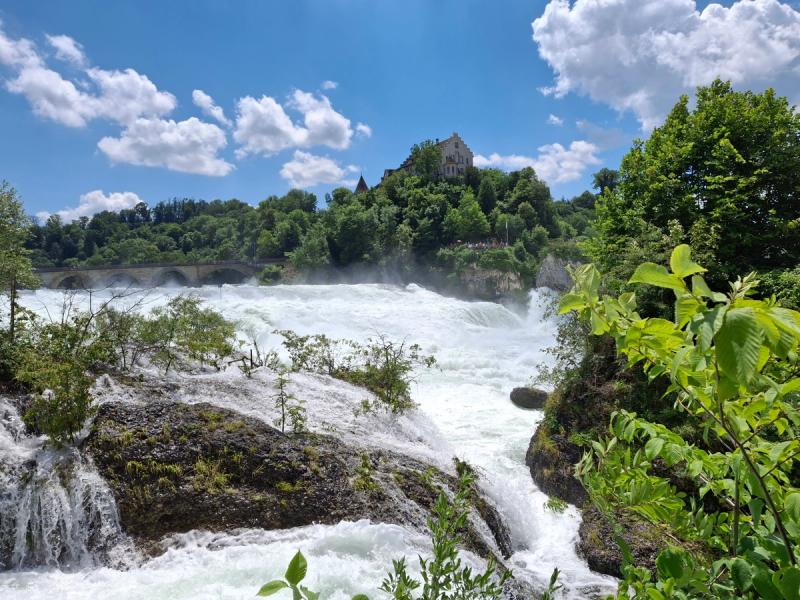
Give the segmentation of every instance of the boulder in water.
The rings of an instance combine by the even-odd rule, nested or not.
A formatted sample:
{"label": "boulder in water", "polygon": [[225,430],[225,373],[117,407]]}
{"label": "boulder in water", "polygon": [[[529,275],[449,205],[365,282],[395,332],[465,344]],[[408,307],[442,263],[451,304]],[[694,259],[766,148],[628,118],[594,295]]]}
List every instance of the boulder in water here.
{"label": "boulder in water", "polygon": [[[441,487],[455,488],[457,479],[419,461],[388,451],[353,447],[332,436],[316,434],[285,434],[257,419],[206,403],[188,404],[154,400],[143,406],[124,403],[102,404],[85,447],[114,492],[124,530],[152,554],[164,550],[159,543],[165,536],[195,529],[221,531],[242,527],[284,529],[316,523],[333,524],[346,520],[368,519],[423,529]],[[466,536],[467,547],[481,555],[510,554],[510,538],[496,509],[477,493],[475,507]]]}
{"label": "boulder in water", "polygon": [[518,387],[513,389],[510,395],[511,401],[517,406],[524,409],[542,409],[548,397],[548,393],[540,389],[528,387]]}

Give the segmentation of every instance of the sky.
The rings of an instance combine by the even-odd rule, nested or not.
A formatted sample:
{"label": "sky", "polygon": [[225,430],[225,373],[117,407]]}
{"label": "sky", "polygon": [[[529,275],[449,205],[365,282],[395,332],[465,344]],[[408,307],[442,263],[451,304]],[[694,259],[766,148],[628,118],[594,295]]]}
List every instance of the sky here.
{"label": "sky", "polygon": [[0,11],[0,176],[16,188],[31,215],[59,214],[65,219],[178,197],[237,199],[252,203],[299,186],[320,196],[341,185],[353,186],[362,172],[369,185],[377,185],[384,169],[398,166],[414,143],[458,132],[474,153],[476,165],[511,170],[532,166],[557,198],[574,196],[591,187],[592,174],[602,167],[616,168],[634,139],[646,137],[681,96],[718,77],[731,80],[738,90],[774,88],[793,103],[800,101],[800,5],[790,0],[731,0],[720,4],[690,0],[325,0],[260,1],[178,0],[56,1],[3,0]]}

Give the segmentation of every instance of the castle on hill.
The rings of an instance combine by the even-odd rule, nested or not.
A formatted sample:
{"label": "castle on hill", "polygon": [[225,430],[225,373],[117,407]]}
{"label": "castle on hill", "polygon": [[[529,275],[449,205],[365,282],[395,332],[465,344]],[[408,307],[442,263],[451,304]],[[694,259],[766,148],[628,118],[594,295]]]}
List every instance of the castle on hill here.
{"label": "castle on hill", "polygon": [[[474,154],[456,131],[451,136],[444,140],[435,139],[435,144],[439,148],[442,160],[438,174],[442,179],[464,175],[467,168],[473,166]],[[381,181],[392,174],[399,171],[412,171],[414,162],[410,154],[397,169],[385,169]],[[369,189],[362,176],[359,180],[355,193],[362,193]]]}

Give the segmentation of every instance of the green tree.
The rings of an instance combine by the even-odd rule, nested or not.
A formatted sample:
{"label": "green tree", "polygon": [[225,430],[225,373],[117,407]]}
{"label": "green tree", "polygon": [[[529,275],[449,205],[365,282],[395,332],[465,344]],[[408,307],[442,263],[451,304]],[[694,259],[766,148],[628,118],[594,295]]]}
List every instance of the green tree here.
{"label": "green tree", "polygon": [[22,203],[15,190],[5,181],[0,184],[0,288],[9,296],[9,316],[8,337],[12,344],[15,338],[16,317],[18,309],[18,293],[20,288],[38,286],[38,280],[33,273],[28,251],[25,246],[29,233],[30,222],[23,210]]}
{"label": "green tree", "polygon": [[432,181],[438,178],[440,173],[442,161],[441,149],[431,140],[427,140],[413,146],[411,150],[411,157],[413,173],[421,177],[426,181]]}
{"label": "green tree", "polygon": [[481,180],[477,198],[480,206],[486,215],[490,214],[495,207],[497,202],[497,198],[494,185],[490,177],[484,177]]}
{"label": "green tree", "polygon": [[289,259],[292,266],[299,271],[312,271],[320,269],[329,265],[331,261],[331,256],[325,230],[321,224],[317,224],[308,231],[304,237],[302,243],[293,251],[289,253]]}
{"label": "green tree", "polygon": [[729,83],[717,80],[709,86],[697,88],[695,108],[691,109],[686,95],[677,103],[662,126],[654,130],[647,141],[638,141],[622,161],[619,184],[613,191],[607,190],[597,203],[597,239],[586,246],[591,256],[603,270],[610,270],[637,240],[645,222],[666,234],[676,222],[684,231],[684,241],[690,241],[709,269],[709,278],[714,283],[721,283],[747,271],[794,267],[800,259],[800,116],[784,97],[778,97],[771,88],[762,93],[734,91]]}
{"label": "green tree", "polygon": [[607,190],[612,193],[619,183],[620,176],[619,171],[607,168],[603,168],[593,174],[593,186],[600,195]]}

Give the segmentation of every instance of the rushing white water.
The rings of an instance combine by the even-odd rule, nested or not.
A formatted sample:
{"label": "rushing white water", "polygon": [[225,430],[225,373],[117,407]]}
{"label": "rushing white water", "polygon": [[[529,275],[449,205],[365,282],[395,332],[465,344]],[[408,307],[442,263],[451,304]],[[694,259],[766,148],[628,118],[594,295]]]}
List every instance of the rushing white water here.
{"label": "rushing white water", "polygon": [[127,541],[121,531],[114,498],[106,483],[75,449],[57,449],[46,445],[44,437],[25,436],[23,424],[15,407],[5,399],[0,398],[0,568],[20,568],[34,566],[57,566],[70,570],[95,567],[100,563],[119,563],[128,550]]}
{"label": "rushing white water", "polygon": [[[362,341],[381,333],[392,339],[417,343],[438,359],[437,368],[418,372],[414,395],[420,409],[398,419],[385,414],[355,417],[351,409],[360,392],[342,383],[309,375],[293,377],[294,393],[306,399],[311,429],[336,427],[337,434],[353,440],[399,450],[448,468],[454,455],[478,467],[482,487],[498,507],[511,531],[515,552],[509,562],[518,577],[543,584],[555,566],[561,569],[566,598],[583,598],[610,589],[614,581],[591,572],[573,549],[580,518],[574,507],[559,515],[544,508],[546,496],[537,490],[524,463],[524,454],[542,412],[518,410],[507,398],[511,389],[525,382],[548,357],[543,350],[554,342],[555,324],[543,317],[543,294],[532,291],[528,308],[519,314],[498,304],[459,301],[413,286],[356,285],[255,287],[246,285],[191,289],[230,319],[237,320],[241,332],[256,335],[262,347],[278,347],[282,338],[270,332],[278,328]],[[360,522],[273,532],[252,531],[180,536],[166,554],[128,571],[89,567],[78,573],[52,569],[0,573],[0,595],[4,598],[119,598],[250,598],[260,584],[279,573],[298,547],[310,558],[309,581],[328,598],[348,598],[359,591],[380,598],[376,591],[393,558],[406,554],[411,560],[428,547],[424,536],[397,526]],[[269,419],[264,402],[266,374],[247,381],[235,368],[223,373],[185,378],[174,399],[184,401],[211,401]],[[29,293],[23,302],[37,312],[54,312],[61,303],[61,293],[45,290]],[[160,304],[184,290],[159,290],[148,293],[147,306]]]}

